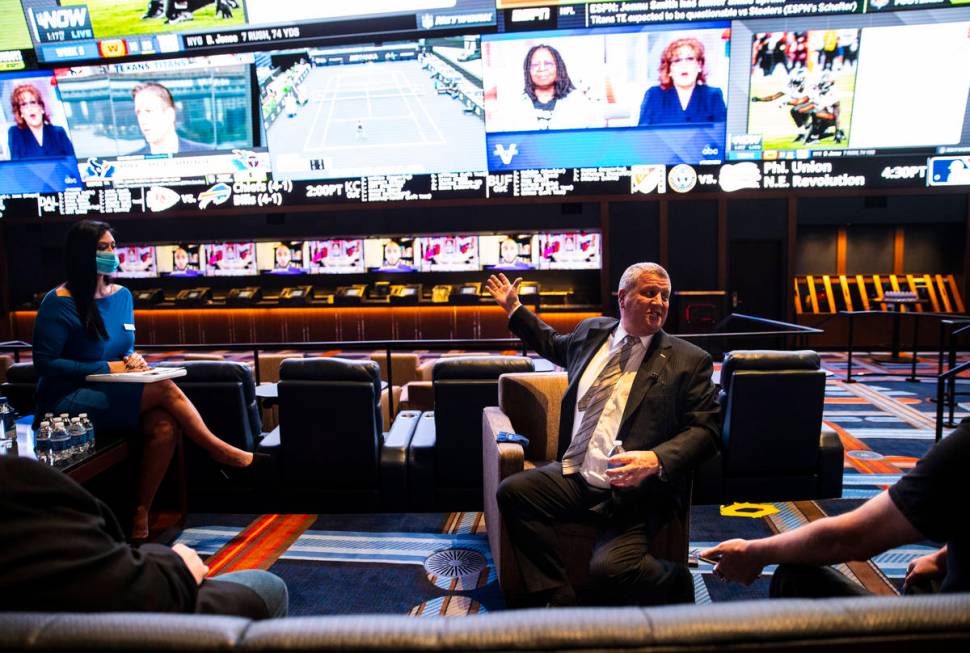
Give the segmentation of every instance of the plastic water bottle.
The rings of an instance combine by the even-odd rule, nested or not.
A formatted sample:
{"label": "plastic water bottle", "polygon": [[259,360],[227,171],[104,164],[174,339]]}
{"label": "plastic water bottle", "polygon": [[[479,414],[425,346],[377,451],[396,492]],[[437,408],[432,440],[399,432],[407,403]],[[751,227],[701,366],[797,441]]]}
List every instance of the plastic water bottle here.
{"label": "plastic water bottle", "polygon": [[93,423],[88,417],[87,413],[80,413],[79,415],[82,425],[86,428],[85,452],[93,451],[95,447],[95,431]]}
{"label": "plastic water bottle", "polygon": [[15,413],[5,397],[0,396],[0,447],[5,448],[13,447],[16,443],[16,422]]}
{"label": "plastic water bottle", "polygon": [[70,449],[70,436],[63,422],[59,419],[54,422],[52,429],[51,439],[52,461],[56,464],[69,460],[71,456]]}
{"label": "plastic water bottle", "polygon": [[39,427],[35,435],[35,440],[34,449],[36,458],[39,462],[50,465],[54,464],[52,449],[52,428],[50,422],[45,420],[41,422]]}
{"label": "plastic water bottle", "polygon": [[[626,450],[622,447],[622,442],[618,440],[614,440],[613,445],[608,454],[608,459],[616,454],[625,453]],[[624,463],[612,463],[608,462],[607,466],[609,469],[626,466]]]}
{"label": "plastic water bottle", "polygon": [[87,431],[81,422],[79,417],[75,417],[70,420],[68,428],[68,433],[70,437],[70,449],[72,457],[78,457],[84,454],[86,435]]}

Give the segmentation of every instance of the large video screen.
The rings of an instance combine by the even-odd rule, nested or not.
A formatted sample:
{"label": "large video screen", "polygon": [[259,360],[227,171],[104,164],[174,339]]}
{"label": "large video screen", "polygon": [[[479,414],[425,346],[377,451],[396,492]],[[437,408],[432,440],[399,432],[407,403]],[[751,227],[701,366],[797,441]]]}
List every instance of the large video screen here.
{"label": "large video screen", "polygon": [[32,46],[30,35],[26,20],[19,0],[0,0],[0,71],[20,70],[26,67],[22,50],[29,50]]}
{"label": "large video screen", "polygon": [[277,0],[23,0],[24,9],[30,18],[31,32],[40,60],[46,62],[89,61],[119,57],[213,50],[233,52],[256,47],[278,47],[280,43],[310,39],[344,38],[357,35],[382,34],[491,26],[496,22],[494,0],[358,0],[354,2]]}
{"label": "large video screen", "polygon": [[83,181],[127,184],[235,173],[259,168],[249,160],[257,156],[252,151],[259,141],[251,120],[252,110],[251,55],[219,56],[56,69],[56,79],[73,139]]}
{"label": "large video screen", "polygon": [[970,70],[967,66],[927,65],[927,52],[943,61],[970,61],[970,12],[961,9],[861,16],[830,17],[823,21],[808,18],[762,21],[735,21],[733,29],[735,47],[744,42],[750,44],[750,65],[745,69],[747,85],[733,86],[729,104],[729,159],[800,160],[919,153],[931,154],[970,153]]}
{"label": "large video screen", "polygon": [[0,74],[0,190],[0,194],[55,192],[80,185],[72,133],[66,117],[66,110],[54,79],[48,71]]}
{"label": "large video screen", "polygon": [[630,165],[641,163],[718,163],[724,158],[730,42],[730,23],[702,23],[685,27],[656,26],[603,30],[585,30],[493,35],[483,37],[485,108],[489,170]]}
{"label": "large video screen", "polygon": [[[646,13],[641,2],[502,2],[495,33],[469,34],[495,17],[495,6],[479,1],[424,0],[406,3],[377,0],[359,3],[278,3],[248,2],[232,8],[233,20],[245,15],[246,26],[155,34],[153,38],[177,37],[181,48],[214,35],[252,38],[243,49],[262,47],[260,52],[55,69],[1,77],[7,139],[0,137],[0,215],[65,216],[239,208],[266,211],[318,204],[706,193],[967,186],[970,167],[970,23],[970,6],[923,9],[928,3],[834,3],[821,0],[735,0],[726,5],[659,7]],[[31,29],[78,22],[61,30],[66,40],[107,19],[108,6],[39,0],[30,3]],[[36,86],[47,110],[35,132],[18,125],[9,94],[24,80]],[[365,245],[364,269],[408,270],[422,264],[418,249],[386,266],[382,247],[372,260]],[[239,32],[274,19],[296,18],[293,36],[281,27]],[[214,3],[165,3],[201,17],[216,9]],[[500,252],[481,242],[481,265],[499,265]],[[50,150],[69,142],[78,165]],[[128,20],[134,6],[120,1],[117,21]],[[168,108],[136,108],[136,86],[140,98]],[[27,164],[17,157],[25,145],[37,155]],[[308,25],[335,30],[311,39]],[[156,11],[145,0],[138,16]],[[193,24],[184,15],[172,30]]]}
{"label": "large video screen", "polygon": [[275,179],[298,180],[485,170],[480,40],[477,36],[471,36],[278,52],[257,59],[261,106]]}

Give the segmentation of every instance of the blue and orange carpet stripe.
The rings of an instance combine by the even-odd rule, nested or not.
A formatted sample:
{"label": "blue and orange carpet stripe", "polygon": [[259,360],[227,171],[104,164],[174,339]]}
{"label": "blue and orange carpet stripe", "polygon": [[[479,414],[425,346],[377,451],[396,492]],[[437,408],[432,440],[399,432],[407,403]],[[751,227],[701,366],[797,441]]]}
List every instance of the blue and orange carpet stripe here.
{"label": "blue and orange carpet stripe", "polygon": [[[477,512],[441,514],[192,516],[179,541],[198,549],[214,574],[249,568],[269,569],[283,577],[290,587],[293,614],[335,614],[390,613],[424,617],[469,615],[505,609],[488,546],[484,517]],[[844,513],[893,484],[934,444],[935,385],[883,378],[847,385],[836,373],[828,379],[823,420],[837,432],[845,448],[843,498],[738,507],[696,506],[692,509],[690,546],[695,552],[731,537],[756,538],[792,529],[825,516]],[[868,561],[840,565],[836,569],[875,594],[897,593],[910,560],[934,550],[934,543],[923,542],[885,552]],[[726,584],[714,579],[710,565],[701,561],[693,571],[697,603],[766,597],[773,567],[749,587]],[[958,406],[957,419],[968,413],[969,401]]]}

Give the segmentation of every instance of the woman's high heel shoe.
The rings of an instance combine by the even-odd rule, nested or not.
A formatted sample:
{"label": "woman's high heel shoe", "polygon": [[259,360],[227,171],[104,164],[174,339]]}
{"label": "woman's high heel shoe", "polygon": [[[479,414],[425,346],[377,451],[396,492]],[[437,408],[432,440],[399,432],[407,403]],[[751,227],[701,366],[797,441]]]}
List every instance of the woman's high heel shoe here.
{"label": "woman's high heel shoe", "polygon": [[273,456],[266,453],[254,452],[251,463],[245,467],[220,467],[220,473],[224,476],[227,481],[234,481],[252,483],[256,482],[268,467]]}

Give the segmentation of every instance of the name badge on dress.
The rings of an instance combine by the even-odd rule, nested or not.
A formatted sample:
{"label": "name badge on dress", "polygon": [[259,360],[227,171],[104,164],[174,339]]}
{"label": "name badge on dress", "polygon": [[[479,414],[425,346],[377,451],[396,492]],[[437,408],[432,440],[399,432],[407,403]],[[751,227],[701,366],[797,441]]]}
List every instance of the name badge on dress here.
{"label": "name badge on dress", "polygon": [[135,325],[132,323],[124,323],[123,326],[126,331],[135,331]]}

